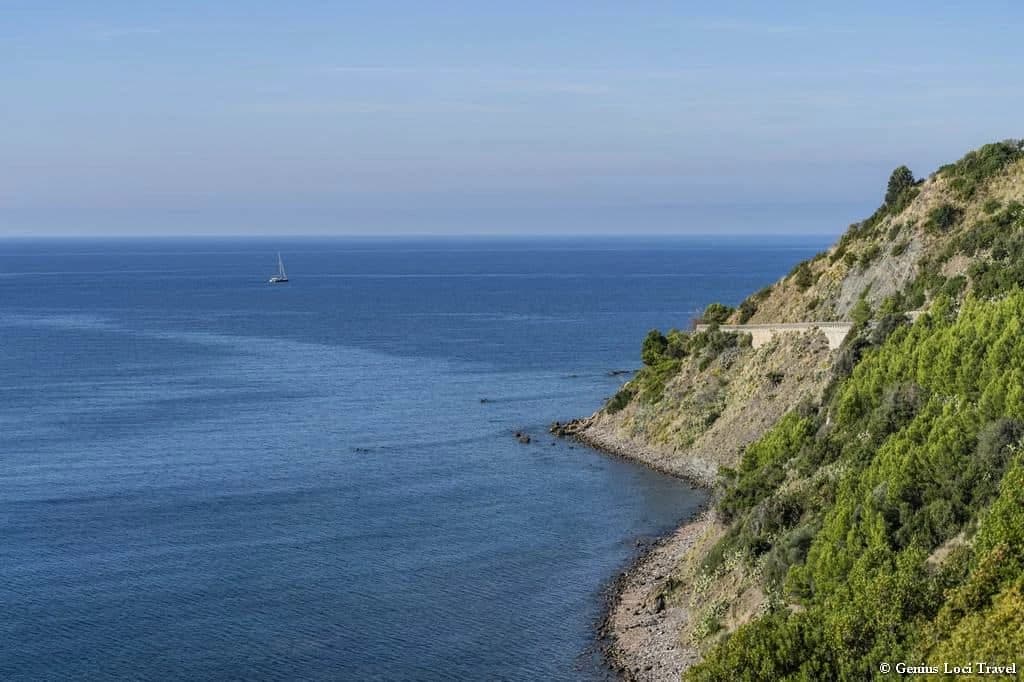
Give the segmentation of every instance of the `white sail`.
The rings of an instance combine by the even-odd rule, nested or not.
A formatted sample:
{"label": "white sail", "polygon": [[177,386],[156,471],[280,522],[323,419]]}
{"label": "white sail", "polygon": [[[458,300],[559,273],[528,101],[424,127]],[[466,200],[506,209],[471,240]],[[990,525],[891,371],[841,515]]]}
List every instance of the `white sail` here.
{"label": "white sail", "polygon": [[287,276],[280,253],[278,251],[278,263],[277,274],[270,278],[269,283],[274,284],[289,282]]}

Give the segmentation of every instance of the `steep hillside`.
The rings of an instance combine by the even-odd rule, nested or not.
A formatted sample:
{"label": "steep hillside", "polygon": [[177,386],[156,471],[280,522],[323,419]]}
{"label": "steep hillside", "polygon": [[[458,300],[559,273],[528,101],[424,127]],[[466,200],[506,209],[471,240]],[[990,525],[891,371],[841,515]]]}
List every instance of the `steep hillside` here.
{"label": "steep hillside", "polygon": [[738,323],[850,320],[860,299],[875,309],[889,298],[896,309],[909,310],[922,307],[941,292],[958,294],[961,283],[970,284],[973,279],[967,272],[970,263],[999,261],[997,243],[1019,220],[1024,198],[1024,158],[1019,141],[990,144],[939,170],[923,180],[915,181],[905,167],[895,170],[884,202],[868,220],[852,225],[834,247],[812,259],[797,265],[787,277],[746,299],[728,321]]}
{"label": "steep hillside", "polygon": [[[1024,320],[1024,154],[1021,143],[1011,141],[986,146],[918,181],[904,167],[893,172],[883,205],[868,219],[852,226],[837,244],[733,309],[712,304],[703,316],[712,328],[700,333],[652,332],[643,343],[643,368],[602,410],[576,427],[582,438],[715,485],[713,514],[701,527],[701,540],[680,556],[675,569],[651,586],[651,599],[669,610],[681,608],[676,643],[704,659],[687,673],[691,679],[859,679],[875,676],[882,662],[986,661],[993,665],[1024,664]],[[832,352],[816,333],[784,335],[755,350],[746,336],[719,331],[717,323],[768,323],[848,319],[854,326],[841,348]]]}
{"label": "steep hillside", "polygon": [[698,359],[681,360],[675,374],[668,380],[660,393],[642,377],[626,388],[619,401],[634,389],[639,393],[617,410],[611,404],[583,424],[586,439],[601,448],[643,460],[654,468],[689,478],[707,486],[715,485],[719,467],[735,465],[742,448],[760,436],[784,414],[804,402],[817,402],[829,379],[832,362],[827,342],[821,334],[809,333],[782,337],[756,350],[744,345],[731,346],[717,353],[710,349]]}

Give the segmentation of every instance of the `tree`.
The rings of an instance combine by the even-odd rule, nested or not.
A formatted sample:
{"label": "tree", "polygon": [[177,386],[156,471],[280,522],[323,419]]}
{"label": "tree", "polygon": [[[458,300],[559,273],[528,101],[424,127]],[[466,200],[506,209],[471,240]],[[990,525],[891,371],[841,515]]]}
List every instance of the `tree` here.
{"label": "tree", "polygon": [[862,326],[871,319],[872,312],[869,304],[861,297],[851,310],[850,315],[851,319],[855,325],[859,327]]}
{"label": "tree", "polygon": [[893,171],[889,179],[885,200],[885,204],[890,207],[895,205],[904,191],[908,189],[914,185],[915,179],[911,170],[906,165],[901,165]]}
{"label": "tree", "polygon": [[664,335],[657,329],[652,329],[643,341],[641,357],[642,361],[645,365],[652,366],[657,364],[663,359],[668,346],[668,341]]}
{"label": "tree", "polygon": [[808,261],[803,261],[797,265],[791,273],[794,283],[800,291],[805,291],[815,283],[815,278]]}
{"label": "tree", "polygon": [[730,307],[716,302],[707,306],[701,317],[701,321],[705,324],[713,325],[716,324],[724,324],[728,318],[735,310]]}

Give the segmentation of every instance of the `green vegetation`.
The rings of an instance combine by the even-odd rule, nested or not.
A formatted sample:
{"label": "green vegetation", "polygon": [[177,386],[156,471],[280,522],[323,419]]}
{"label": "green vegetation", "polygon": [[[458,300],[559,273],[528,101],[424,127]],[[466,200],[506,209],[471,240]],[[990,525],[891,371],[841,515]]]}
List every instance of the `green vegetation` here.
{"label": "green vegetation", "polygon": [[1024,157],[1024,140],[1007,140],[985,145],[979,149],[971,152],[955,163],[940,168],[939,173],[950,178],[952,187],[962,200],[969,200],[993,177],[1002,171],[1007,165]]}
{"label": "green vegetation", "polygon": [[[745,452],[739,468],[725,476],[717,507],[732,524],[708,562],[737,550],[764,566],[766,587],[777,594],[772,603],[800,605],[797,610],[781,606],[741,628],[714,647],[702,663],[689,671],[687,679],[860,679],[872,677],[880,661],[976,660],[979,650],[998,660],[1020,660],[1024,626],[1024,451],[1019,448],[1024,429],[1024,293],[1017,288],[995,302],[968,298],[958,312],[950,299],[942,296],[914,326],[886,323],[884,316],[865,323],[851,343],[862,342],[861,358],[848,378],[841,379],[822,409],[791,413]],[[973,545],[971,551],[953,551],[937,568],[927,558],[956,538]]]}
{"label": "green vegetation", "polygon": [[790,274],[794,283],[800,291],[805,291],[815,283],[815,278],[810,266],[809,261],[803,261],[792,270]]}
{"label": "green vegetation", "polygon": [[904,226],[897,223],[891,224],[887,232],[882,232],[880,225],[885,218],[900,215],[904,210],[920,193],[920,180],[915,180],[911,171],[905,166],[900,166],[893,171],[888,182],[886,194],[883,202],[871,216],[862,222],[851,224],[847,231],[843,234],[829,258],[831,264],[843,260],[849,267],[853,267],[859,261],[865,268],[880,252],[871,251],[872,247],[859,257],[848,252],[850,245],[870,239],[879,239],[887,237],[890,242]]}
{"label": "green vegetation", "polygon": [[645,338],[642,344],[641,357],[643,364],[648,367],[657,365],[665,356],[668,348],[668,339],[658,330],[652,329]]}
{"label": "green vegetation", "polygon": [[871,311],[870,307],[862,297],[855,305],[851,311],[850,314],[851,321],[858,326],[862,326],[870,320],[871,316]]}
{"label": "green vegetation", "polygon": [[890,253],[894,256],[900,256],[906,251],[909,246],[909,240],[904,240],[894,244],[891,249]]}
{"label": "green vegetation", "polygon": [[[1024,205],[1017,201],[1012,201],[1004,206],[997,202],[989,213],[965,229],[950,235],[941,249],[919,263],[919,275],[906,291],[900,304],[906,310],[918,307],[926,300],[942,293],[956,298],[969,291],[978,298],[991,298],[999,296],[1015,287],[1024,287]],[[929,229],[938,232],[949,228],[941,227],[959,219],[959,211],[947,209],[949,205],[941,205],[932,211],[929,221],[936,224]],[[965,274],[948,278],[939,273],[942,265],[955,256],[963,256],[972,259]]]}
{"label": "green vegetation", "polygon": [[738,308],[739,312],[738,321],[739,324],[744,324],[749,321],[752,316],[757,312],[757,302],[748,298],[743,301]]}
{"label": "green vegetation", "polygon": [[730,307],[717,302],[708,305],[701,316],[700,321],[705,324],[724,324],[728,318],[735,310]]}
{"label": "green vegetation", "polygon": [[917,194],[916,181],[910,169],[903,164],[893,171],[889,179],[883,206],[887,213],[894,215],[901,213]]}
{"label": "green vegetation", "polygon": [[881,245],[876,243],[867,247],[861,254],[859,260],[862,269],[866,269],[870,264],[873,261],[881,254]]}
{"label": "green vegetation", "polygon": [[895,169],[890,176],[885,197],[885,204],[890,206],[894,205],[903,193],[914,185],[915,181],[914,177],[910,169],[907,166],[903,165]]}
{"label": "green vegetation", "polygon": [[933,233],[944,233],[949,231],[959,220],[961,213],[959,209],[949,203],[945,203],[932,209],[928,214],[927,220],[925,224],[926,229]]}
{"label": "green vegetation", "polygon": [[664,335],[658,330],[651,330],[643,341],[641,352],[643,366],[636,376],[606,403],[605,409],[611,413],[620,412],[635,396],[647,403],[654,403],[661,399],[667,382],[678,373],[683,366],[683,359],[693,357],[701,371],[724,351],[742,344],[748,337],[720,331],[718,325],[732,314],[733,309],[714,302],[704,312],[702,320],[713,319],[707,331],[688,333],[673,329]]}
{"label": "green vegetation", "polygon": [[756,312],[758,308],[758,304],[771,295],[772,290],[772,286],[767,286],[750,296],[741,303],[738,308],[738,320],[739,324],[745,324]]}
{"label": "green vegetation", "polygon": [[632,400],[637,392],[631,383],[627,383],[611,398],[605,403],[605,409],[610,415],[618,412],[625,408]]}
{"label": "green vegetation", "polygon": [[[765,306],[791,319],[810,309],[843,311],[854,324],[815,403],[793,409],[742,451],[734,469],[722,469],[714,504],[724,526],[715,544],[692,557],[692,568],[721,595],[741,584],[762,614],[737,628],[734,622],[750,616],[711,600],[694,618],[691,632],[706,649],[704,660],[685,674],[691,680],[750,679],[863,679],[877,676],[879,662],[913,661],[921,664],[981,660],[1024,663],[1024,206],[1019,190],[1024,176],[1024,142],[1012,140],[984,146],[940,170],[925,196],[910,170],[902,165],[891,174],[883,203],[869,219],[851,225],[832,251],[794,266],[785,281],[806,295],[791,301],[793,289],[768,287],[744,300],[735,310],[715,303],[700,316],[711,328],[701,333],[651,331],[643,346],[644,369],[607,404],[608,412],[679,398],[685,404],[685,384],[668,396],[664,388],[681,372],[703,371],[719,358],[713,376],[695,378],[693,386],[726,385],[731,354],[748,337],[722,333],[718,326],[731,318],[745,323]],[[767,364],[753,380],[777,397],[791,385],[786,373]],[[883,257],[900,288],[862,273]],[[722,404],[690,420],[711,425],[726,406]],[[850,283],[861,295],[848,310]],[[905,313],[927,309],[913,325]]]}

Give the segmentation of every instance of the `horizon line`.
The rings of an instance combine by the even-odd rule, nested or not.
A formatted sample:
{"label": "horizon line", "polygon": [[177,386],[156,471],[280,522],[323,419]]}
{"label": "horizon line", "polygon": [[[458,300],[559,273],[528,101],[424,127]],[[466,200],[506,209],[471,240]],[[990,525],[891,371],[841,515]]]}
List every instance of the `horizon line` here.
{"label": "horizon line", "polygon": [[108,233],[85,234],[59,233],[37,235],[21,234],[0,234],[0,241],[121,239],[130,240],[163,239],[251,239],[255,240],[278,239],[308,240],[313,239],[434,239],[463,238],[481,239],[554,238],[622,238],[626,239],[647,238],[691,238],[770,237],[835,237],[843,232],[794,232],[790,231],[750,232],[699,232],[683,233],[661,232],[613,233],[591,232],[523,233],[488,233],[482,232],[460,233],[418,233],[414,232],[381,234],[363,233],[306,233],[289,235],[269,233],[246,234],[234,233],[156,233],[146,234]]}

